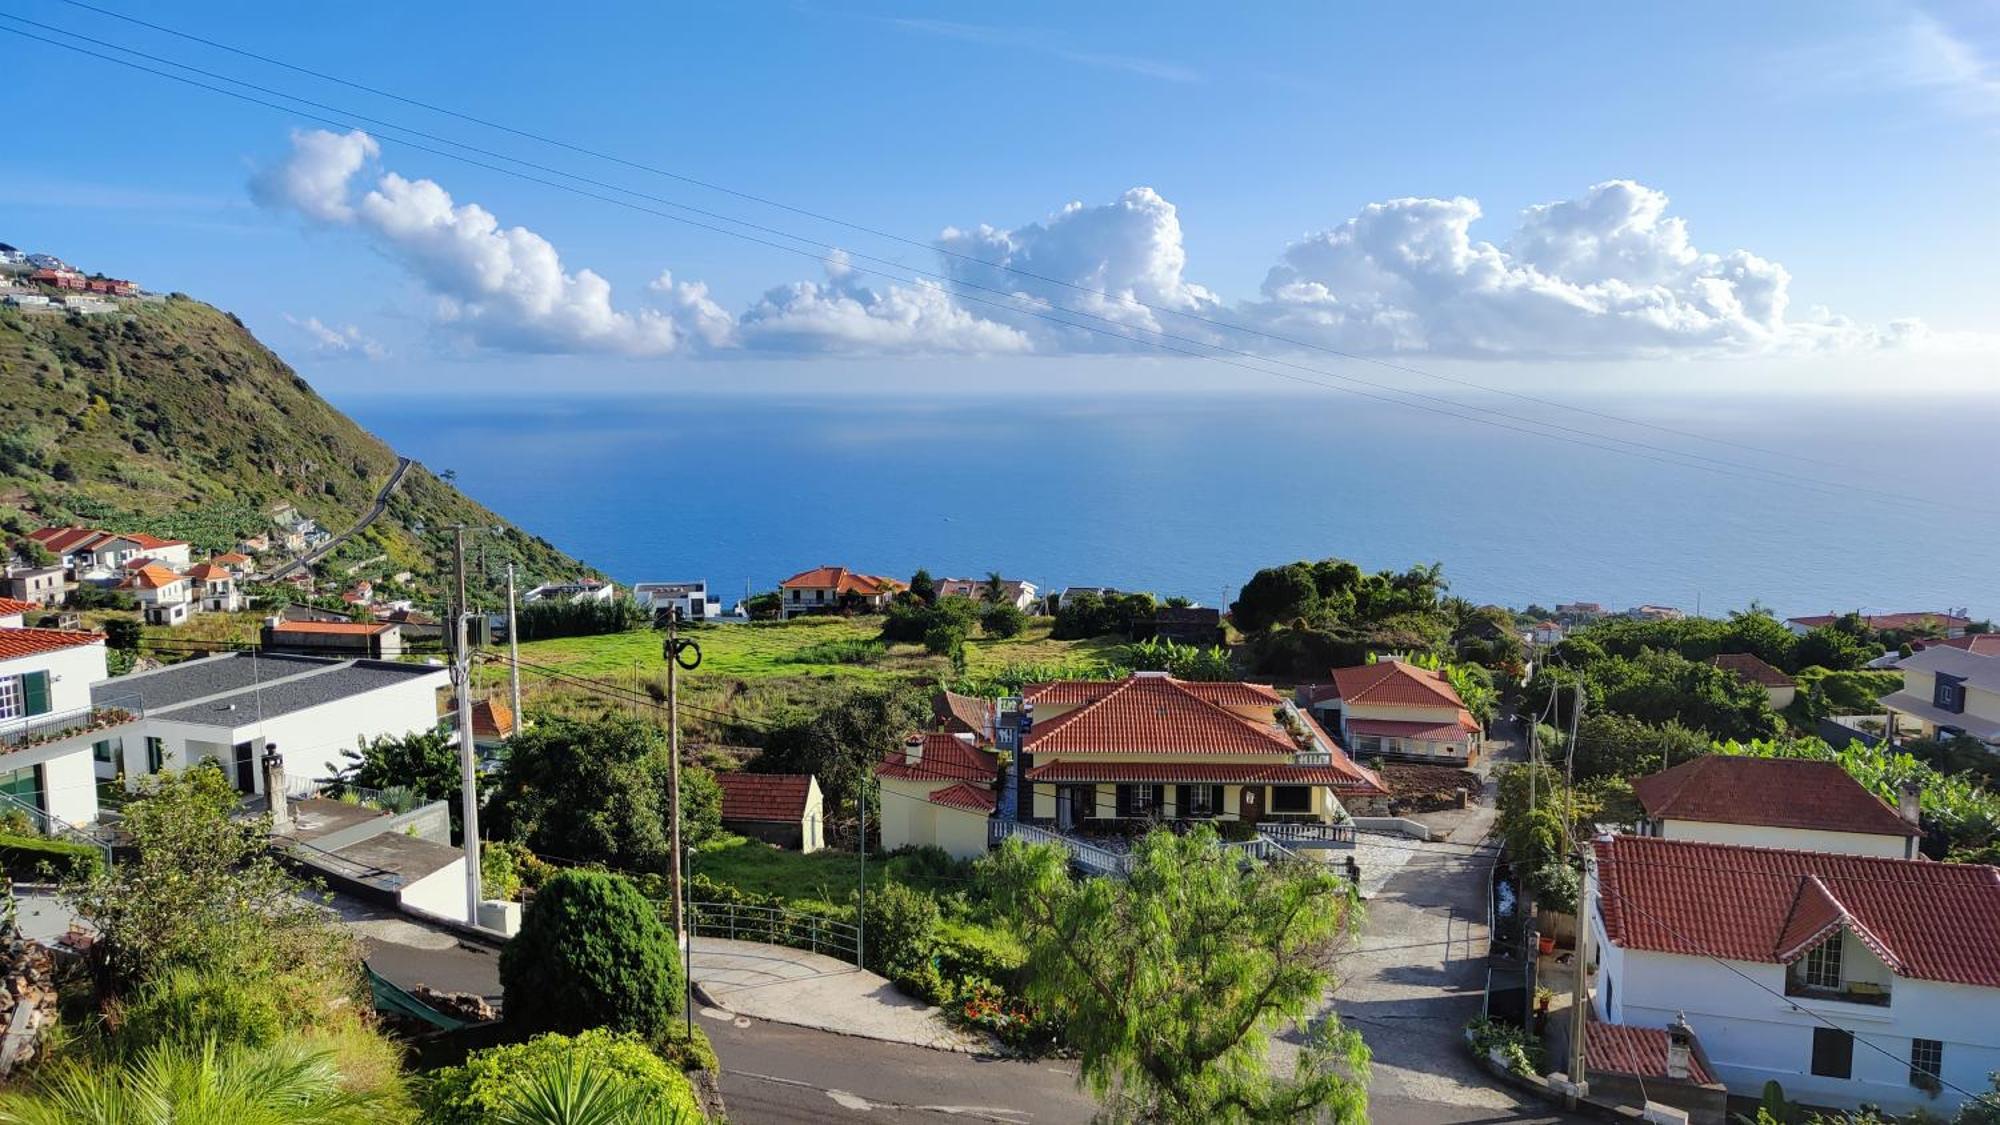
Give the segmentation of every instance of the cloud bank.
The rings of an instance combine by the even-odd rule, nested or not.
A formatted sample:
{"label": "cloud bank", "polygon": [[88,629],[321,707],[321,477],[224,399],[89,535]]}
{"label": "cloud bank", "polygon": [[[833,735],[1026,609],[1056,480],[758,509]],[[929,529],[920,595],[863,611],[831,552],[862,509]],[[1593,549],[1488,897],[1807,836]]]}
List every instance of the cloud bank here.
{"label": "cloud bank", "polygon": [[1190,278],[1179,212],[1154,189],[1137,186],[1107,204],[1070,203],[1042,220],[1015,227],[946,228],[937,239],[939,281],[876,282],[838,253],[824,262],[824,277],[773,286],[739,315],[728,312],[702,284],[662,270],[634,301],[616,302],[611,281],[587,268],[570,268],[546,238],[522,226],[507,227],[478,203],[458,202],[438,183],[382,170],[361,184],[381,154],[371,136],[313,131],[296,132],[288,156],[252,179],[255,199],[321,226],[355,231],[402,267],[431,296],[433,324],[470,345],[514,351],[651,357],[720,353],[902,355],[1062,354],[1140,349],[1163,333],[1241,350],[1283,354],[1309,346],[1378,354],[1433,354],[1481,358],[1625,359],[1673,355],[1774,355],[1855,351],[1907,344],[1926,335],[1918,321],[1869,327],[1821,310],[1793,313],[1785,267],[1749,251],[1700,249],[1663,192],[1629,180],[1599,182],[1577,198],[1528,207],[1502,242],[1474,237],[1482,210],[1473,198],[1402,198],[1369,204],[1356,215],[1282,248],[1255,297],[1231,303]]}
{"label": "cloud bank", "polygon": [[388,352],[381,344],[364,333],[356,325],[329,325],[312,316],[301,319],[287,313],[283,319],[300,330],[311,343],[314,353],[323,358],[354,357],[376,360],[387,358]]}

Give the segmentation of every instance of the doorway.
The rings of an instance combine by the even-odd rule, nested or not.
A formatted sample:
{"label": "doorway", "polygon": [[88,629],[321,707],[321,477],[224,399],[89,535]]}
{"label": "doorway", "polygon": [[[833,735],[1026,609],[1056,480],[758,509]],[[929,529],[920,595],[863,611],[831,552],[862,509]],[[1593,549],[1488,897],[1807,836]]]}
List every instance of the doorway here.
{"label": "doorway", "polygon": [[246,794],[255,793],[255,775],[256,765],[253,742],[245,741],[234,744],[234,758],[235,782],[239,792]]}

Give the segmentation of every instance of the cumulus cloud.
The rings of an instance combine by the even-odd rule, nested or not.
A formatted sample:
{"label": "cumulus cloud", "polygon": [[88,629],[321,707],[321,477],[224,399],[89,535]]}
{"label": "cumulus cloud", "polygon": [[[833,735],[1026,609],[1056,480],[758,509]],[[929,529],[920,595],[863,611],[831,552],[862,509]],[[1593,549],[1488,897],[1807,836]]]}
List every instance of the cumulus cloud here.
{"label": "cumulus cloud", "polygon": [[364,333],[355,325],[329,325],[312,316],[301,319],[287,313],[283,318],[290,324],[297,328],[311,341],[314,353],[324,358],[357,357],[374,360],[387,358],[388,352],[381,344]]}
{"label": "cumulus cloud", "polygon": [[954,301],[941,285],[924,282],[909,286],[887,285],[876,289],[860,283],[844,256],[836,255],[827,260],[825,282],[800,281],[771,289],[742,317],[742,332],[750,345],[785,351],[863,352],[885,354],[1013,353],[1030,350],[1030,340],[1020,330],[976,316]]}
{"label": "cumulus cloud", "polygon": [[345,223],[354,217],[349,201],[349,182],[365,165],[379,155],[379,144],[360,130],[338,135],[324,130],[295,130],[292,135],[292,151],[286,160],[261,171],[251,180],[252,196],[267,207],[295,209],[307,218],[324,223]]}

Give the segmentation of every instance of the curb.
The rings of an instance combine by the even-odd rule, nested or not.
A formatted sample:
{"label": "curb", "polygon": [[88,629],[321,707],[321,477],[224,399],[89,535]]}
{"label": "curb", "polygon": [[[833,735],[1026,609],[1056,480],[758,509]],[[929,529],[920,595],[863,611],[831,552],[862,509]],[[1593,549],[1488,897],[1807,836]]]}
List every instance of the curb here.
{"label": "curb", "polygon": [[778,1018],[740,1012],[717,1000],[698,982],[691,982],[691,992],[703,1006],[743,1018],[855,1038],[964,1055],[979,1058],[1006,1059],[1019,1059],[1027,1057],[1004,1049],[983,1049],[968,1045],[916,1043],[904,1039],[887,1037],[843,1027],[833,1026],[801,1020]]}

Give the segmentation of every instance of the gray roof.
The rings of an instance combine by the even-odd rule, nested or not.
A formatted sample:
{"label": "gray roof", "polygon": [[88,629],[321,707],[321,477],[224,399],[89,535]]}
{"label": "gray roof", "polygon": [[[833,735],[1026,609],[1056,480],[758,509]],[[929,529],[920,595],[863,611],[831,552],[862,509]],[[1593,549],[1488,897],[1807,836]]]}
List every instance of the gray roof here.
{"label": "gray roof", "polygon": [[416,882],[449,866],[464,856],[460,848],[396,832],[387,832],[350,845],[334,853],[337,858],[379,871],[374,880],[396,888]]}
{"label": "gray roof", "polygon": [[166,711],[147,708],[147,717],[231,728],[354,697],[428,676],[443,684],[446,673],[441,667],[370,660],[326,661],[326,667],[216,697],[205,698]]}
{"label": "gray roof", "polygon": [[225,694],[344,663],[337,659],[235,652],[219,654],[92,684],[91,693],[94,704],[135,696],[148,714],[185,704],[195,700]]}
{"label": "gray roof", "polygon": [[1946,645],[1932,645],[1901,659],[1896,666],[1900,669],[1912,669],[1961,677],[1972,686],[1986,690],[2000,692],[2000,657],[1982,655]]}

